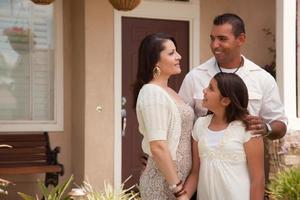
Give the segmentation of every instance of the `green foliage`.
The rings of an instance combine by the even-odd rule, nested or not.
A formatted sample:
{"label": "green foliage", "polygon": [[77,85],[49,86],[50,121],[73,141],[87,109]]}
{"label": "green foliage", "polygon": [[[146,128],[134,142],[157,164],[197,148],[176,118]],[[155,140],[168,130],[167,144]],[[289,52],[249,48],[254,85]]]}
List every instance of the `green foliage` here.
{"label": "green foliage", "polygon": [[10,184],[12,183],[4,179],[1,179],[0,177],[0,195],[4,194],[5,195],[9,194],[8,193],[8,191],[6,189],[9,184]]}
{"label": "green foliage", "polygon": [[[8,191],[6,189],[9,184],[12,184],[10,181],[0,178],[0,195],[4,195],[2,194],[7,195],[8,193]],[[0,148],[12,148],[12,146],[5,144],[0,144]],[[0,78],[1,80],[1,76]]]}
{"label": "green foliage", "polygon": [[[71,176],[67,181],[63,183],[56,186],[55,188],[49,189],[44,185],[44,183],[39,180],[38,182],[39,186],[40,189],[45,200],[69,200],[72,198],[68,197],[64,197],[63,199],[63,194],[64,194],[67,188],[73,180],[73,176]],[[37,200],[41,198],[31,196],[20,192],[18,192],[19,196],[21,196],[23,200]]]}
{"label": "green foliage", "polygon": [[278,200],[300,200],[300,167],[295,167],[293,168],[287,169],[278,173],[275,177],[275,178],[271,180],[270,184],[268,186],[268,192],[273,199]]}

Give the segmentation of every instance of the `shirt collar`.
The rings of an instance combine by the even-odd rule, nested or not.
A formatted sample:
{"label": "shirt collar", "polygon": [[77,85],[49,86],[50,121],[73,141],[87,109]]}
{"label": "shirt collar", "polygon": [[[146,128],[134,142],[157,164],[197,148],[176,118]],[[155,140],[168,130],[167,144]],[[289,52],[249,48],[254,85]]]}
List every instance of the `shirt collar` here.
{"label": "shirt collar", "polygon": [[[240,56],[242,56],[244,60],[244,64],[243,65],[236,73],[237,74],[242,78],[249,74],[250,71],[254,71],[259,70],[261,69],[249,60],[243,55]],[[203,70],[207,70],[209,75],[212,77],[216,74],[220,72],[218,68],[217,63],[215,57],[213,57],[207,61],[207,64],[205,68],[200,68]]]}

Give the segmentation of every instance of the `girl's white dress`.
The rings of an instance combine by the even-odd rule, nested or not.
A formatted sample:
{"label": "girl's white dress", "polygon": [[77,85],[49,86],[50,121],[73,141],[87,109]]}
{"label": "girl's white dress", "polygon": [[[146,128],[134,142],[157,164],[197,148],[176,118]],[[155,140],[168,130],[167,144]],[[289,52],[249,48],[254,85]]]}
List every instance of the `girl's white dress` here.
{"label": "girl's white dress", "polygon": [[200,160],[200,167],[197,191],[197,200],[250,200],[250,180],[244,148],[243,144],[251,139],[251,134],[245,130],[245,127],[241,121],[237,121],[231,122],[225,130],[224,136],[216,147],[209,147],[207,142],[208,134],[208,127],[211,121],[212,115],[198,118],[194,126],[193,133],[192,132],[193,137],[198,143],[198,148]]}

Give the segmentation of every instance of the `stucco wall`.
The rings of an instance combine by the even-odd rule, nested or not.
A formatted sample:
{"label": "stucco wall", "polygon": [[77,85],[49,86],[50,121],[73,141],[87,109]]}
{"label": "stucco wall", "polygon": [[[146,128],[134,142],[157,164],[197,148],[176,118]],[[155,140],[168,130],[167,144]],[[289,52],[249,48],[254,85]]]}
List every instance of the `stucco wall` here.
{"label": "stucco wall", "polygon": [[[71,65],[67,73],[71,75],[71,85],[70,90],[72,91],[70,101],[65,103],[71,104],[71,117],[70,115],[71,123],[71,141],[64,141],[67,143],[71,143],[72,146],[71,151],[71,166],[72,164],[71,172],[74,176],[76,183],[80,183],[84,177],[83,173],[84,169],[84,137],[85,97],[85,41],[84,18],[84,1],[80,0],[68,0],[69,2],[68,6],[70,10],[70,18],[69,23],[70,28],[66,35],[69,39],[67,44],[65,42],[66,50],[71,52],[70,61]],[[67,22],[64,26],[68,26]]]}
{"label": "stucco wall", "polygon": [[[85,68],[86,66],[85,75],[86,80],[85,93],[86,100],[85,101],[85,146],[85,170],[84,175],[88,177],[90,181],[96,188],[103,187],[103,180],[106,180],[113,184],[114,148],[114,59],[114,37],[113,30],[114,24],[113,9],[109,2],[110,1],[89,0],[85,2],[85,34],[86,38],[85,49]],[[96,110],[97,104],[103,108],[102,112],[97,112]]]}
{"label": "stucco wall", "polygon": [[250,1],[246,0],[200,0],[200,33],[201,31],[200,40],[200,59],[202,64],[206,60],[212,56],[209,45],[210,39],[209,37],[212,25],[213,19],[216,15],[221,14],[226,12],[230,12],[238,14],[244,21],[246,26],[246,43],[243,49],[243,54],[254,61],[256,63],[261,66],[268,64],[272,61],[272,54],[268,51],[268,47],[275,47],[271,37],[267,37],[262,30],[264,28],[269,28],[275,34],[275,21],[276,15],[275,11],[276,1],[272,0],[264,0],[266,1],[254,0]]}

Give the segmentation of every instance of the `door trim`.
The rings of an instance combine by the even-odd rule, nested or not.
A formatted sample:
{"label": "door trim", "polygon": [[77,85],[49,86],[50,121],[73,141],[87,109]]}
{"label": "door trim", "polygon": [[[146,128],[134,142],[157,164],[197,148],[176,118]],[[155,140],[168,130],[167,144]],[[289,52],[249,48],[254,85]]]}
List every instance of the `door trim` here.
{"label": "door trim", "polygon": [[121,123],[121,106],[122,84],[122,67],[121,69],[122,51],[121,18],[124,17],[152,18],[153,19],[180,20],[189,21],[189,53],[190,51],[189,59],[190,67],[199,65],[200,61],[200,5],[199,1],[193,1],[189,3],[175,2],[142,1],[142,2],[137,8],[132,11],[127,12],[114,10],[114,80],[114,128],[114,184],[115,188],[119,188],[121,183],[122,148]]}

